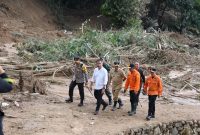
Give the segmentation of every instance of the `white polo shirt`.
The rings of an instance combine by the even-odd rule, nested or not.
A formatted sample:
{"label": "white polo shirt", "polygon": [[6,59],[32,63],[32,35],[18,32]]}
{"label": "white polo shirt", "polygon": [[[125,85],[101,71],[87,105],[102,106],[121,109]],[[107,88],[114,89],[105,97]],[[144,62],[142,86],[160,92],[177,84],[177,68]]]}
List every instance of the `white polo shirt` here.
{"label": "white polo shirt", "polygon": [[101,69],[95,68],[92,79],[93,80],[91,81],[95,83],[95,90],[102,90],[100,89],[104,88],[105,84],[106,86],[108,82],[108,74],[107,70],[103,67]]}

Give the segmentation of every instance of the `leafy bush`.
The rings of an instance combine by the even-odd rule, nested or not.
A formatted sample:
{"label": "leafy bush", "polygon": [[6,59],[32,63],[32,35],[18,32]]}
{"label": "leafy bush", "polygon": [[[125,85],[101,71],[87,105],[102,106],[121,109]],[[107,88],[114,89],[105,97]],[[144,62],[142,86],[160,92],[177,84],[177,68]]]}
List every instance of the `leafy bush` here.
{"label": "leafy bush", "polygon": [[57,61],[64,60],[70,58],[71,58],[75,55],[78,55],[83,57],[88,56],[103,56],[109,53],[109,57],[114,57],[121,53],[118,51],[114,51],[119,48],[128,46],[136,42],[140,43],[139,42],[141,38],[142,30],[137,28],[139,28],[139,26],[135,25],[135,27],[127,28],[125,30],[125,28],[119,31],[112,31],[112,30],[105,32],[100,31],[91,29],[86,29],[84,34],[81,35],[70,39],[59,39],[54,41],[46,42],[42,41],[38,41],[34,39],[31,39],[23,43],[23,45],[19,46],[18,51],[19,49],[19,55],[24,57],[28,54],[32,54],[29,58],[30,60],[30,57],[38,61]]}
{"label": "leafy bush", "polygon": [[138,0],[106,0],[104,4],[103,4],[101,9],[103,14],[109,16],[113,19],[113,21],[117,26],[121,27],[127,24],[133,20],[133,19],[137,18],[138,8]]}

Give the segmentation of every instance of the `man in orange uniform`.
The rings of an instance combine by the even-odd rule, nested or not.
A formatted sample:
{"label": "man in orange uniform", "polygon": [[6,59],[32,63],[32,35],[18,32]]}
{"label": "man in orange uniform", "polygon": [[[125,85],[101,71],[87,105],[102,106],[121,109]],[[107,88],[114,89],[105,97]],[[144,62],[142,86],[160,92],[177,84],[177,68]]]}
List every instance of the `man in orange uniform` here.
{"label": "man in orange uniform", "polygon": [[146,120],[150,120],[151,118],[155,118],[155,102],[158,95],[159,98],[162,94],[162,88],[163,90],[162,82],[159,76],[157,74],[156,76],[156,72],[155,74],[156,70],[155,68],[151,68],[150,70],[151,74],[149,77],[148,76],[145,82],[144,89],[145,94],[149,95],[148,96],[149,102],[148,117],[147,115]]}
{"label": "man in orange uniform", "polygon": [[128,112],[129,116],[133,116],[131,115],[136,114],[137,102],[137,95],[139,91],[140,87],[140,73],[135,69],[134,68],[134,64],[130,64],[130,70],[129,68],[130,72],[128,74],[127,79],[125,84],[125,88],[124,92],[125,94],[127,90],[129,87],[130,95],[131,109],[132,110]]}

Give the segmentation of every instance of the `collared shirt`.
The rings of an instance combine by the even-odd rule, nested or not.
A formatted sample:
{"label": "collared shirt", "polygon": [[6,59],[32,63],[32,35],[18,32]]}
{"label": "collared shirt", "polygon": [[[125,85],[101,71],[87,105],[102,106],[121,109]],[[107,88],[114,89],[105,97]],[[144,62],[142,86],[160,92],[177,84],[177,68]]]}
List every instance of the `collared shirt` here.
{"label": "collared shirt", "polygon": [[125,87],[126,91],[129,87],[131,92],[132,91],[138,92],[140,88],[140,73],[136,70],[135,69],[131,72],[129,72],[125,85]]}
{"label": "collared shirt", "polygon": [[99,90],[105,87],[103,86],[106,86],[108,81],[108,74],[107,70],[103,67],[101,69],[95,68],[92,79],[92,82],[96,83],[95,84],[95,90]]}
{"label": "collared shirt", "polygon": [[74,73],[73,78],[72,80],[77,82],[75,83],[81,83],[88,82],[88,77],[87,70],[86,66],[82,63],[78,64],[80,65],[74,65],[73,70]]}
{"label": "collared shirt", "polygon": [[148,76],[145,82],[144,88],[145,92],[149,95],[157,95],[161,96],[162,94],[163,88],[161,79],[157,74],[154,78],[151,76],[152,75]]}
{"label": "collared shirt", "polygon": [[126,79],[124,71],[120,69],[118,69],[118,71],[115,70],[111,72],[112,84],[112,89],[115,90],[121,90],[122,88],[123,80]]}

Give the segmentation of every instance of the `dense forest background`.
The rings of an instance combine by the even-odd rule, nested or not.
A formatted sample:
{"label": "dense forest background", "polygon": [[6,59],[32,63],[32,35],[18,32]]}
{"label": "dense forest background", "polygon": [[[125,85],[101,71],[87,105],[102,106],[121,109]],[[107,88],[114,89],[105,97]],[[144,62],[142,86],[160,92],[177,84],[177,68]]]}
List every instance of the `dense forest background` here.
{"label": "dense forest background", "polygon": [[152,27],[156,29],[175,31],[182,33],[188,31],[189,31],[195,34],[199,34],[200,26],[200,0],[175,0],[177,1],[171,0],[126,0],[120,1],[122,0],[46,0],[46,3],[53,9],[59,20],[64,26],[64,16],[68,9],[72,9],[77,12],[79,12],[79,15],[86,16],[93,15],[97,14],[106,16],[112,20],[112,26],[119,28],[126,26],[134,25],[134,22],[141,21],[144,28],[145,29]]}

